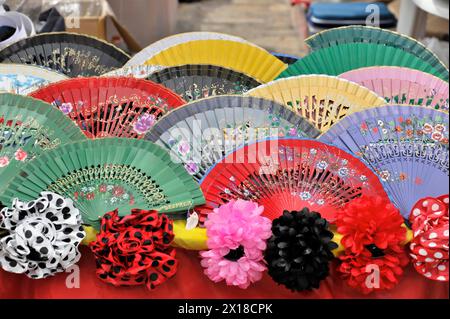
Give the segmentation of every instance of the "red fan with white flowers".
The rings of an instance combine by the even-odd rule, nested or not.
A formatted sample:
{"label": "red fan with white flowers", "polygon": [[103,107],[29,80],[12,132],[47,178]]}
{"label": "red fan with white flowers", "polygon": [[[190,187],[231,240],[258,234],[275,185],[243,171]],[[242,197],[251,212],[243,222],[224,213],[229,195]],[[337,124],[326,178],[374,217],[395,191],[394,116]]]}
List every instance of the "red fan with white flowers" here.
{"label": "red fan with white flowers", "polygon": [[233,199],[239,198],[254,201],[265,207],[264,215],[269,218],[274,219],[280,216],[285,210],[292,211],[298,211],[306,207],[312,210],[320,212],[324,218],[333,221],[336,213],[341,207],[353,199],[365,194],[383,196],[388,196],[378,178],[362,161],[339,148],[318,141],[293,138],[283,138],[262,141],[248,145],[231,153],[214,166],[201,182],[201,186],[207,201],[206,206],[200,208],[203,221],[211,210]]}
{"label": "red fan with white flowers", "polygon": [[127,77],[95,78],[75,78],[49,85],[30,94],[33,97],[52,104],[74,121],[82,130],[88,138],[117,137],[142,138],[150,129],[165,113],[186,103],[180,96],[168,89],[151,81]]}

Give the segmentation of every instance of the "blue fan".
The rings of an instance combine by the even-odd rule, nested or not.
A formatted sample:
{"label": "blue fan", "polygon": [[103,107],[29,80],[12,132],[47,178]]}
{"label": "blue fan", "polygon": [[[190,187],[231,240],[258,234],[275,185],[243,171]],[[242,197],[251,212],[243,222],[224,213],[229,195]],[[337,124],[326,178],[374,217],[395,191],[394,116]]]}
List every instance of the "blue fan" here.
{"label": "blue fan", "polygon": [[390,105],[365,110],[348,116],[333,126],[319,138],[322,142],[331,143],[361,157],[380,177],[386,190],[404,217],[408,217],[413,206],[418,200],[428,196],[439,196],[449,192],[449,138],[448,127],[449,115],[440,111],[417,106],[407,106]]}

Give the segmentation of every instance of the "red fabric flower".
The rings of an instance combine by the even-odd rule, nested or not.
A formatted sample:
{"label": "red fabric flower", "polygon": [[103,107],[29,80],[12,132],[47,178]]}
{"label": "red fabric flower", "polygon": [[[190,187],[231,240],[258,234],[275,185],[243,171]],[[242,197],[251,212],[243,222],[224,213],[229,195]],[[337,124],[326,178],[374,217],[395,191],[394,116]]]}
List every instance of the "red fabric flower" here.
{"label": "red fabric flower", "polygon": [[340,243],[353,254],[357,254],[366,250],[366,246],[372,244],[381,249],[385,249],[392,245],[396,245],[405,240],[406,236],[406,229],[402,227],[403,219],[399,211],[388,199],[380,197],[369,197],[363,196],[348,203],[342,210],[337,213],[336,222],[338,233],[344,235]]}
{"label": "red fabric flower", "polygon": [[155,211],[148,211],[133,209],[131,215],[119,218],[117,210],[104,215],[101,226],[101,230],[96,239],[90,246],[96,258],[97,264],[97,276],[102,280],[117,286],[146,285],[149,289],[153,289],[175,275],[177,270],[177,262],[175,258],[176,250],[170,246],[174,238],[173,223],[164,215],[160,215]]}
{"label": "red fabric flower", "polygon": [[413,264],[416,270],[422,275],[433,280],[444,281],[449,281],[449,196],[445,195],[437,198],[425,198],[419,201],[413,208],[409,218],[412,225],[414,237],[410,245],[410,255],[413,259]]}
{"label": "red fabric flower", "polygon": [[366,294],[376,291],[386,290],[394,288],[398,284],[400,276],[403,274],[403,269],[409,262],[407,254],[402,247],[398,246],[393,249],[383,251],[384,255],[376,258],[373,257],[371,252],[367,249],[360,254],[354,254],[347,252],[339,257],[341,263],[338,269],[344,279],[350,287],[357,289]]}

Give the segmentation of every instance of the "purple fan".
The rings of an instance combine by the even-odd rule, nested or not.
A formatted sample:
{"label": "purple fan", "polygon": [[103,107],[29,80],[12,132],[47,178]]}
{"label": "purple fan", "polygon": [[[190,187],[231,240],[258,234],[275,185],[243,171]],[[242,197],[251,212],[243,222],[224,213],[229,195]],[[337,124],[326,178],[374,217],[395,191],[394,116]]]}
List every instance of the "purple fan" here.
{"label": "purple fan", "polygon": [[321,142],[331,143],[359,156],[380,176],[385,188],[394,204],[399,208],[403,216],[407,219],[414,204],[420,199],[430,196],[439,196],[449,192],[448,178],[449,174],[449,115],[440,111],[422,107],[390,105],[365,110],[346,117],[335,125],[320,137]]}

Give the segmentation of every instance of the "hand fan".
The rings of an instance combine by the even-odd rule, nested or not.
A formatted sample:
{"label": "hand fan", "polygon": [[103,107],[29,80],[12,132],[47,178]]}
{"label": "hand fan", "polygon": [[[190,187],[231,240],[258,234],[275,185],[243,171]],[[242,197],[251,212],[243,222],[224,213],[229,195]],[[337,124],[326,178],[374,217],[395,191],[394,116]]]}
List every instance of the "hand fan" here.
{"label": "hand fan", "polygon": [[370,109],[350,115],[336,124],[319,139],[322,141],[330,143],[356,154],[366,161],[368,165],[378,173],[386,190],[395,204],[400,210],[403,216],[407,218],[413,205],[421,198],[437,196],[449,192],[448,178],[449,174],[449,154],[448,150],[449,136],[449,118],[448,114],[433,109],[416,106],[402,106],[394,105]]}
{"label": "hand fan", "polygon": [[129,59],[128,55],[116,47],[101,40],[89,36],[72,33],[44,33],[21,40],[0,51],[0,62],[6,63],[29,64],[43,66],[67,75],[71,77],[100,75],[112,70],[122,67]]}
{"label": "hand fan", "polygon": [[134,56],[126,63],[126,66],[135,66],[143,64],[149,59],[150,59],[162,51],[174,46],[192,41],[205,40],[224,40],[243,43],[251,44],[251,43],[242,38],[230,35],[220,33],[212,32],[190,32],[186,33],[183,33],[170,36],[162,39],[149,45]]}
{"label": "hand fan", "polygon": [[333,124],[347,115],[360,110],[385,104],[384,100],[368,89],[354,83],[335,77],[320,75],[310,75],[277,80],[249,91],[246,95],[269,99],[285,105],[312,123],[321,131],[325,131]]}
{"label": "hand fan", "polygon": [[67,79],[65,75],[38,67],[26,65],[10,64],[0,64],[0,92],[5,92],[25,95],[33,91],[50,83],[56,82]]}
{"label": "hand fan", "polygon": [[93,141],[89,140],[65,145],[47,152],[23,167],[4,192],[0,195],[0,199],[5,203],[9,203],[15,197],[25,201],[37,197],[40,192],[47,190],[72,199],[76,207],[82,212],[83,222],[96,227],[99,226],[99,218],[105,213],[117,208],[121,214],[128,214],[132,208],[153,209],[166,213],[182,211],[204,203],[204,197],[197,184],[181,165],[172,162],[168,153],[159,146],[144,140],[135,140],[115,138],[106,138]]}
{"label": "hand fan", "polygon": [[185,104],[179,96],[162,86],[146,80],[128,77],[104,78],[76,78],[50,85],[32,93],[31,96],[52,104],[59,109],[77,124],[88,138],[117,137],[141,138],[162,115],[172,109]]}
{"label": "hand fan", "polygon": [[305,40],[308,46],[314,51],[322,48],[331,47],[337,44],[356,43],[371,43],[380,44],[400,49],[417,57],[438,69],[446,70],[445,64],[429,49],[423,44],[412,38],[390,30],[369,26],[351,25],[353,26],[348,26],[330,29],[324,31],[316,34]]}
{"label": "hand fan", "polygon": [[155,142],[169,150],[173,158],[184,164],[187,171],[197,180],[201,179],[209,167],[221,159],[225,154],[248,141],[275,136],[298,136],[315,138],[320,133],[308,121],[281,105],[271,101],[257,98],[237,96],[221,96],[201,100],[188,104],[173,111],[162,118],[145,137],[149,140]]}
{"label": "hand fan", "polygon": [[300,58],[299,57],[287,54],[277,53],[271,53],[280,60],[289,65],[296,63]]}
{"label": "hand fan", "polygon": [[435,75],[443,80],[448,81],[449,76],[448,69],[440,65],[434,65],[418,57],[399,48],[373,43],[350,43],[346,44],[338,44],[331,47],[322,48],[312,52],[291,66],[278,77],[282,78],[306,74],[318,74],[339,75],[348,71],[364,67],[375,66],[392,66],[407,67]]}
{"label": "hand fan", "polygon": [[263,215],[273,220],[281,215],[284,210],[292,211],[299,210],[305,207],[321,213],[324,218],[333,221],[336,213],[342,206],[353,199],[363,195],[370,195],[387,196],[378,178],[365,164],[355,157],[336,147],[325,144],[318,141],[295,138],[267,140],[248,145],[231,153],[211,168],[205,177],[199,182],[206,198],[206,205],[202,212],[204,214],[232,199],[242,199],[254,201],[265,207]]}
{"label": "hand fan", "polygon": [[162,70],[166,67],[159,66],[145,65],[138,65],[136,66],[123,67],[109,72],[101,75],[103,77],[120,77],[124,76],[144,79],[156,72]]}
{"label": "hand fan", "polygon": [[32,160],[40,154],[60,145],[74,141],[84,140],[85,138],[80,129],[60,112],[56,111],[51,105],[28,97],[6,93],[0,95],[0,181],[0,193],[4,190],[9,180],[17,174],[19,169],[26,163]]}
{"label": "hand fan", "polygon": [[191,101],[212,96],[241,94],[261,84],[252,78],[244,74],[228,69],[211,65],[187,65],[183,66],[169,67],[158,72],[153,73],[148,79],[161,84],[182,96],[184,100]]}
{"label": "hand fan", "polygon": [[283,71],[287,68],[287,65],[263,49],[248,43],[235,42],[227,40],[197,40],[176,45],[160,52],[145,62],[146,65],[177,66],[191,64],[201,64],[214,65],[240,72],[262,83],[268,82],[274,79]]}
{"label": "hand fan", "polygon": [[384,98],[388,103],[395,104],[420,105],[442,110],[448,112],[449,110],[449,84],[433,75],[412,69],[396,67],[370,67],[353,70],[342,74],[338,77],[340,77],[359,84],[373,91]]}

